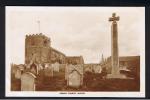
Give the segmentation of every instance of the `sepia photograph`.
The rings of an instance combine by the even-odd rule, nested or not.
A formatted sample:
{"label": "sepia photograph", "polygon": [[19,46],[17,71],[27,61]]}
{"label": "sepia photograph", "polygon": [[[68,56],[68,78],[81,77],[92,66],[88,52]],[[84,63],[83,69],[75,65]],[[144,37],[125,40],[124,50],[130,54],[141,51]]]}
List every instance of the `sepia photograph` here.
{"label": "sepia photograph", "polygon": [[49,7],[51,6],[44,7],[36,6],[32,7],[14,6],[6,6],[6,29],[6,40],[5,38],[6,46],[5,89],[6,96],[35,97],[106,97],[145,97],[145,7],[58,7]]}

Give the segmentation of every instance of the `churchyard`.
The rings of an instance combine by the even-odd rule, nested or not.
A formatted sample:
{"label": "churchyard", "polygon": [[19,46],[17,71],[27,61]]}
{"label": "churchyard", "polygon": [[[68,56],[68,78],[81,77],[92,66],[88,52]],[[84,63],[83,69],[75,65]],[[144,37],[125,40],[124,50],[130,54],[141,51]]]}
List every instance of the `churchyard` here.
{"label": "churchyard", "polygon": [[[31,91],[139,91],[139,83],[140,85],[139,79],[137,79],[134,75],[134,78],[128,79],[107,79],[106,76],[108,74],[102,71],[102,73],[99,73],[85,72],[83,76],[83,84],[81,86],[77,87],[72,87],[67,85],[67,80],[65,78],[65,70],[62,70],[58,72],[54,72],[53,75],[54,76],[48,76],[46,75],[44,70],[41,70],[37,76],[35,80],[35,83],[33,84],[34,83],[29,81],[31,80],[25,81],[28,83],[33,85],[35,84],[35,90],[33,89],[31,89]],[[21,81],[20,79],[16,79],[14,74],[12,74],[11,86],[11,90],[14,91],[21,91]],[[30,88],[29,90],[24,90],[26,91],[30,91]],[[129,72],[128,75],[130,74]],[[33,87],[34,89],[34,86]]]}

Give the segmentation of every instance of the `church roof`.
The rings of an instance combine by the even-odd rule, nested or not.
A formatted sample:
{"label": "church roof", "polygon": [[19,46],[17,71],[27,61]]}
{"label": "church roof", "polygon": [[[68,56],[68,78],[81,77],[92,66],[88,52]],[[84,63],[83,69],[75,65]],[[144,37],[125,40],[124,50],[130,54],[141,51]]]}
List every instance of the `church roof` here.
{"label": "church roof", "polygon": [[65,56],[65,54],[57,50],[52,47],[51,48],[53,51],[58,53],[64,56]]}
{"label": "church roof", "polygon": [[67,63],[72,64],[84,64],[84,60],[82,56],[68,56],[66,57]]}
{"label": "church roof", "polygon": [[[119,61],[127,61],[140,60],[140,56],[119,56]],[[111,56],[107,58],[107,61],[111,61]]]}
{"label": "church roof", "polygon": [[121,56],[120,58],[119,56],[119,61],[128,61],[139,60],[140,58],[140,56]]}

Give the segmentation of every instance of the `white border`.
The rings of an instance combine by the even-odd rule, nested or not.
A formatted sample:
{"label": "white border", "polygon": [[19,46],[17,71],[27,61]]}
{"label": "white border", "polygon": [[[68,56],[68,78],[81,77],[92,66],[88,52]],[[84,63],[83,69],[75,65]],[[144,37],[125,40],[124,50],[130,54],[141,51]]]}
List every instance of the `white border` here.
{"label": "white border", "polygon": [[[9,58],[10,58],[9,52],[10,53],[11,53],[11,49],[7,41],[9,36],[8,35],[7,33],[6,36],[5,40],[6,46],[6,57],[5,62],[6,66],[5,70],[6,68],[5,79],[5,96],[8,97],[145,97],[145,34],[141,34],[141,42],[140,46],[141,44],[140,53],[141,53],[140,56],[140,92],[82,92],[84,91],[78,92],[68,92],[64,91],[64,92],[63,91],[57,92],[41,92],[37,91],[31,92],[20,91],[18,92],[10,91],[10,63],[11,63]],[[61,93],[66,93],[67,94],[59,94]],[[85,93],[83,94],[77,94],[79,93]],[[69,94],[71,93],[76,93],[74,94]],[[88,6],[87,8],[89,8]]]}

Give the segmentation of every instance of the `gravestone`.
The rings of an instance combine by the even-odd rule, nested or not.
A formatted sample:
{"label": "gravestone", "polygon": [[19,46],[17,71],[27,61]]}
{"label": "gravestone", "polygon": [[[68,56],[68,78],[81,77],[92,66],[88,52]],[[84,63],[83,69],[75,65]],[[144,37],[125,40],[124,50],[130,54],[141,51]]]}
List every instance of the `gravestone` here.
{"label": "gravestone", "polygon": [[39,64],[39,66],[38,64],[39,70],[43,70],[45,68],[41,65],[43,64]]}
{"label": "gravestone", "polygon": [[75,65],[69,64],[68,66],[67,64],[66,74],[67,84],[68,86],[77,88],[83,85],[83,65],[81,64]]}
{"label": "gravestone", "polygon": [[26,69],[30,69],[31,64],[26,64]]}
{"label": "gravestone", "polygon": [[92,72],[92,66],[90,65],[84,64],[84,72]]}
{"label": "gravestone", "polygon": [[82,76],[77,70],[73,70],[73,71],[69,73],[68,85],[71,87],[79,87],[81,84],[81,76]]}
{"label": "gravestone", "polygon": [[21,77],[21,73],[22,74],[25,68],[25,65],[21,64],[20,64],[16,66],[15,78],[18,79],[22,78]]}
{"label": "gravestone", "polygon": [[45,63],[45,68],[50,67],[50,63]]}
{"label": "gravestone", "polygon": [[34,63],[33,63],[30,65],[30,69],[31,73],[35,74],[36,76],[38,73],[38,65]]}
{"label": "gravestone", "polygon": [[59,72],[59,66],[60,66],[58,62],[57,62],[53,64],[52,65],[54,72]]}
{"label": "gravestone", "polygon": [[29,72],[26,72],[22,74],[21,77],[21,91],[35,91],[35,83],[36,77],[33,73]]}
{"label": "gravestone", "polygon": [[18,68],[17,68],[15,73],[15,77],[16,79],[20,79],[21,78],[22,70]]}
{"label": "gravestone", "polygon": [[94,65],[93,67],[94,73],[101,73],[102,69],[103,68],[99,65]]}
{"label": "gravestone", "polygon": [[45,67],[44,71],[45,75],[45,76],[52,77],[53,77],[53,68],[50,64],[46,64]]}

